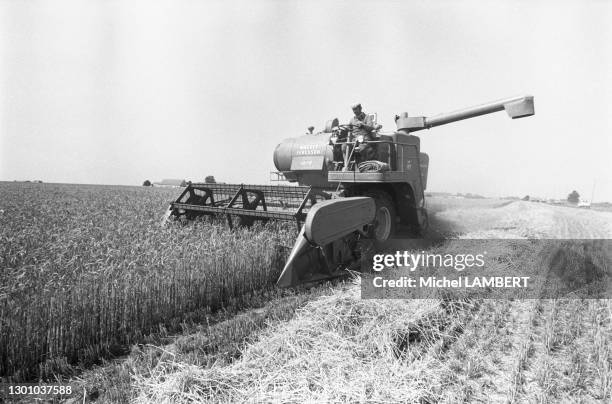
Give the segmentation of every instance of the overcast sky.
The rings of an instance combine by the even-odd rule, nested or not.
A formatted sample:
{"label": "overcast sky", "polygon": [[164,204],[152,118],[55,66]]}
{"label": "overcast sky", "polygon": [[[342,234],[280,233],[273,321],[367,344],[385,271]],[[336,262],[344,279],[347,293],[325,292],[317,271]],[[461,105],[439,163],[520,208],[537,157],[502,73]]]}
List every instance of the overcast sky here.
{"label": "overcast sky", "polygon": [[337,117],[346,122],[351,118],[350,104],[361,101],[366,112],[377,112],[384,130],[394,130],[393,117],[398,112],[427,116],[522,93],[535,95],[536,116],[514,121],[499,113],[420,132],[422,150],[430,155],[429,191],[474,192],[489,196],[528,195],[562,198],[574,188],[588,199],[595,181],[595,200],[612,200],[612,1],[527,1],[241,1],[0,1],[0,180],[40,179],[46,182],[141,184],[145,179],[180,178],[199,180],[210,174],[225,182],[268,183],[273,151],[279,140],[303,134],[310,124],[321,130],[326,120]]}

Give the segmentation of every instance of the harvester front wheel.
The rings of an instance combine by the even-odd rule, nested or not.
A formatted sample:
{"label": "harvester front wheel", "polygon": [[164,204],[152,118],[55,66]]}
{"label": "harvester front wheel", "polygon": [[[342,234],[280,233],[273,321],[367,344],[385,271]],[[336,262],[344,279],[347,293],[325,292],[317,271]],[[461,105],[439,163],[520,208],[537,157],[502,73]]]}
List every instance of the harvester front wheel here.
{"label": "harvester front wheel", "polygon": [[376,206],[376,216],[371,231],[371,237],[379,241],[384,241],[390,238],[395,234],[397,217],[395,205],[392,198],[387,192],[381,191],[369,191],[363,194],[365,196],[373,198]]}

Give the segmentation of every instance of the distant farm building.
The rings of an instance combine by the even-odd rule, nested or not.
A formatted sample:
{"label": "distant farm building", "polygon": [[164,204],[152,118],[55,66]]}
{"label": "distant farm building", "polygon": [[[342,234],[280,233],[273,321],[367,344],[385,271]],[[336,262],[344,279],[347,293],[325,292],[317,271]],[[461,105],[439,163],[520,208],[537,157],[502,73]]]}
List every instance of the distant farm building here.
{"label": "distant farm building", "polygon": [[183,187],[187,185],[187,183],[185,179],[163,179],[162,181],[158,182],[154,182],[153,185],[159,187]]}

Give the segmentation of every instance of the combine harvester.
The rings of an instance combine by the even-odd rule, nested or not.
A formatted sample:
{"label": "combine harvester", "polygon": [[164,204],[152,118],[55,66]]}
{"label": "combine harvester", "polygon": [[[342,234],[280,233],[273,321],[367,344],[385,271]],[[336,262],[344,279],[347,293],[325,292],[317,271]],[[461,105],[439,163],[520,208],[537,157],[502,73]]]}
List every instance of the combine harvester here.
{"label": "combine harvester", "polygon": [[[340,125],[337,119],[328,122],[324,132],[286,139],[276,147],[273,157],[280,178],[297,185],[269,186],[197,183],[189,184],[176,201],[170,204],[166,217],[192,219],[202,215],[226,215],[229,227],[253,225],[254,221],[282,220],[297,222],[299,234],[277,283],[283,288],[339,276],[350,262],[354,263],[359,257],[358,242],[362,239],[386,240],[394,235],[398,224],[410,226],[417,235],[429,226],[425,198],[429,160],[428,155],[420,151],[420,140],[413,132],[503,110],[513,119],[534,115],[533,96],[518,96],[431,117],[410,117],[406,112],[395,116],[397,131],[386,134],[374,132],[371,141],[353,134],[351,125]],[[366,147],[374,149],[376,160],[364,161],[361,157]]]}

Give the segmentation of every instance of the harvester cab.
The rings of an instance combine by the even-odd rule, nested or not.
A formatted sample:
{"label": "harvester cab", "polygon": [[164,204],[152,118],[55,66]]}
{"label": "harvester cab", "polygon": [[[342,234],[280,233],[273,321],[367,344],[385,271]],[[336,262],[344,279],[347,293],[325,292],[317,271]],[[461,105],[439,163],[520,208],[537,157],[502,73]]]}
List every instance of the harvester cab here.
{"label": "harvester cab", "polygon": [[[360,240],[367,239],[384,241],[394,236],[399,225],[411,229],[414,235],[422,234],[428,225],[425,193],[429,163],[429,156],[420,150],[420,139],[411,133],[457,121],[504,110],[513,119],[534,115],[533,96],[521,96],[501,100],[431,117],[411,117],[406,112],[395,116],[396,130],[389,133],[375,131],[368,136],[354,136],[352,125],[341,125],[337,119],[329,121],[322,133],[285,139],[274,149],[273,160],[279,174],[292,185],[267,186],[195,183],[188,185],[176,201],[170,204],[167,216],[191,219],[201,215],[225,214],[230,227],[237,225],[249,226],[256,220],[278,220],[293,221],[298,224],[299,233],[277,283],[282,288],[336,277],[345,273],[345,268],[358,264]],[[232,217],[239,220],[233,224]]]}

